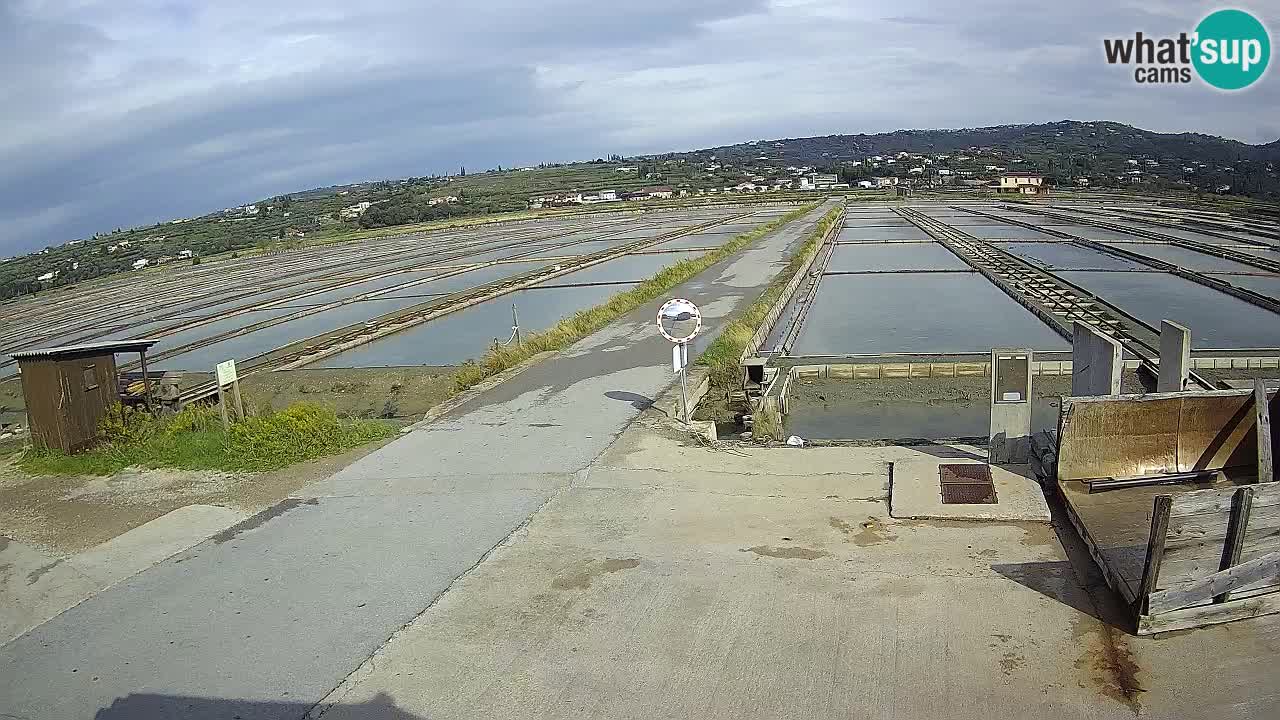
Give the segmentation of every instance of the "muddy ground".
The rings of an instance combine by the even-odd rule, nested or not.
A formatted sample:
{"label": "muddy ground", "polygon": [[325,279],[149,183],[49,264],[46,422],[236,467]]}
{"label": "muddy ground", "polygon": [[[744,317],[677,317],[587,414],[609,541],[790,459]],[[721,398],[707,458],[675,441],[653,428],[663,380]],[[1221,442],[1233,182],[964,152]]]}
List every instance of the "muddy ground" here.
{"label": "muddy ground", "polygon": [[452,387],[454,367],[405,367],[399,368],[305,369],[255,374],[242,381],[242,390],[246,404],[260,410],[268,406],[276,411],[296,402],[316,402],[332,408],[342,417],[375,418],[416,421],[432,407],[447,398]]}
{"label": "muddy ground", "polygon": [[[789,398],[789,412],[785,419],[784,432],[813,440],[935,440],[961,438],[986,438],[989,433],[990,379],[985,377],[913,378],[866,380],[799,379],[792,383]],[[1071,376],[1036,376],[1033,381],[1033,430],[1056,428],[1061,395],[1070,395]],[[1137,393],[1148,391],[1143,381],[1135,372],[1126,372],[1122,381],[1122,392]]]}
{"label": "muddy ground", "polygon": [[[0,536],[35,545],[63,557],[107,540],[173,510],[191,504],[222,505],[253,513],[278,503],[312,480],[324,478],[390,441],[379,441],[336,455],[268,473],[237,473],[128,469],[110,477],[78,476],[71,477],[29,476],[16,467],[25,438],[0,439]],[[390,419],[406,425],[421,419],[426,411],[447,397],[452,385],[452,368],[403,368],[294,370],[250,376],[241,383],[245,404],[254,410],[281,409],[297,401],[316,402],[333,408],[341,417]],[[13,410],[15,400],[21,403],[21,388],[17,383],[0,384],[0,404],[25,421],[24,413]]]}
{"label": "muddy ground", "polygon": [[0,463],[0,536],[37,546],[57,556],[68,556],[110,539],[176,509],[193,504],[219,505],[254,513],[267,508],[290,496],[309,481],[326,477],[390,441],[371,443],[341,454],[266,473],[233,473],[196,471],[127,469],[110,477],[78,476],[29,476],[13,467],[14,455]]}

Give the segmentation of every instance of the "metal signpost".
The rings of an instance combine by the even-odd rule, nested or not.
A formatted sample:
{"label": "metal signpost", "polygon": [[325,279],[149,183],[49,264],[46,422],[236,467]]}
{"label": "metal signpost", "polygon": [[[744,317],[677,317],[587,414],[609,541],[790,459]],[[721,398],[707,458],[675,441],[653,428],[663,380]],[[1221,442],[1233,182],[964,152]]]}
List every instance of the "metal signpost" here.
{"label": "metal signpost", "polygon": [[673,371],[679,375],[681,384],[682,412],[684,424],[690,423],[689,402],[687,383],[688,344],[701,330],[702,320],[700,312],[696,305],[686,299],[676,298],[665,302],[657,313],[657,325],[661,334],[674,344],[672,350],[672,361]]}

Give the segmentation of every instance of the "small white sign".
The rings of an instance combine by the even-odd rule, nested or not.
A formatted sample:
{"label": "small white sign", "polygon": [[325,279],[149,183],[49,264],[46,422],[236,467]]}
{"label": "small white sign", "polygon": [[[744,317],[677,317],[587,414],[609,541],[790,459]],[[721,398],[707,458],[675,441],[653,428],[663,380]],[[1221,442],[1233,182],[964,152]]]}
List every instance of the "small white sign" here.
{"label": "small white sign", "polygon": [[673,372],[679,373],[682,368],[682,360],[681,345],[672,345],[672,358]]}
{"label": "small white sign", "polygon": [[1002,401],[1009,402],[1018,402],[1022,401],[1022,394],[1019,392],[1005,392],[1002,396]]}
{"label": "small white sign", "polygon": [[227,385],[236,382],[237,378],[236,369],[234,360],[227,360],[216,365],[217,382],[221,385]]}

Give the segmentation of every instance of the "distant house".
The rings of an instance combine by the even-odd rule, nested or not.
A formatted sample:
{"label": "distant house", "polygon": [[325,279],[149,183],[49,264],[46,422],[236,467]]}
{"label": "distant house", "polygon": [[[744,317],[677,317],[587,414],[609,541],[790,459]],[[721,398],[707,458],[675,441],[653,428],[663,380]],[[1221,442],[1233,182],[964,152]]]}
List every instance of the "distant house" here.
{"label": "distant house", "polygon": [[133,270],[138,270],[143,268],[150,264],[150,260],[144,258],[136,260],[132,265]]}
{"label": "distant house", "polygon": [[455,204],[460,202],[460,199],[456,196],[443,196],[432,198],[428,201],[429,206],[434,206],[442,204]]}
{"label": "distant house", "polygon": [[888,177],[877,177],[873,178],[875,185],[875,187],[880,188],[896,186],[899,184],[899,178],[892,176]]}
{"label": "distant house", "polygon": [[868,189],[874,187],[874,183],[869,180],[862,180],[857,183],[859,188]]}
{"label": "distant house", "polygon": [[363,201],[354,205],[344,208],[339,211],[339,217],[344,220],[357,218],[364,214],[372,204],[370,201]]}
{"label": "distant house", "polygon": [[43,282],[47,282],[52,280],[58,275],[58,271],[52,271],[43,274],[37,277],[37,281]]}
{"label": "distant house", "polygon": [[829,188],[838,182],[838,176],[834,174],[813,174],[812,179],[813,183],[816,188],[821,189]]}
{"label": "distant house", "polygon": [[560,207],[579,204],[583,203],[583,195],[580,193],[568,193],[566,194],[558,194],[535,197],[530,199],[529,204],[530,209],[538,209],[554,207]]}
{"label": "distant house", "polygon": [[619,199],[616,191],[612,190],[602,190],[592,193],[583,193],[580,197],[579,202],[583,204],[594,204],[618,201]]}
{"label": "distant house", "polygon": [[676,191],[672,188],[668,186],[657,186],[642,188],[622,194],[622,199],[629,201],[642,201],[654,199],[670,199],[676,195]]}
{"label": "distant house", "polygon": [[1044,184],[1045,179],[1043,175],[1031,172],[1006,172],[1000,176],[998,183],[999,192],[1016,193],[1027,195],[1037,195],[1046,191]]}

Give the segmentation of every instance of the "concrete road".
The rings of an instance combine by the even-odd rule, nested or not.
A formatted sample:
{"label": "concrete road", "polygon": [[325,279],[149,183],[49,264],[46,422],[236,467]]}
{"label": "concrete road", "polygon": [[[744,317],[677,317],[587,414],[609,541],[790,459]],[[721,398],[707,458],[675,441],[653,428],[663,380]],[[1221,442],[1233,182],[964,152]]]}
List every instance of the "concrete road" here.
{"label": "concrete road", "polygon": [[[436,601],[447,588],[584,471],[653,398],[672,383],[669,347],[651,324],[659,303],[653,303],[426,427],[417,430],[287,502],[105,591],[0,648],[0,716],[12,718],[293,718],[326,696],[395,632]],[[724,317],[756,297],[827,207],[820,208],[674,291],[702,306],[708,331],[696,344],[699,350],[717,334]],[[387,717],[396,715],[377,697],[364,705]]]}
{"label": "concrete road", "polygon": [[327,699],[323,720],[526,718],[779,718],[895,718],[901,720],[986,720],[990,718],[1068,718],[1081,720],[1275,718],[1280,621],[1274,616],[1154,638],[1135,638],[1111,625],[1118,618],[1082,545],[1069,552],[1048,523],[896,519],[889,516],[889,462],[897,466],[938,460],[943,448],[749,448],[729,452],[698,447],[635,423],[591,468],[589,475],[558,494],[527,526],[396,636]]}

